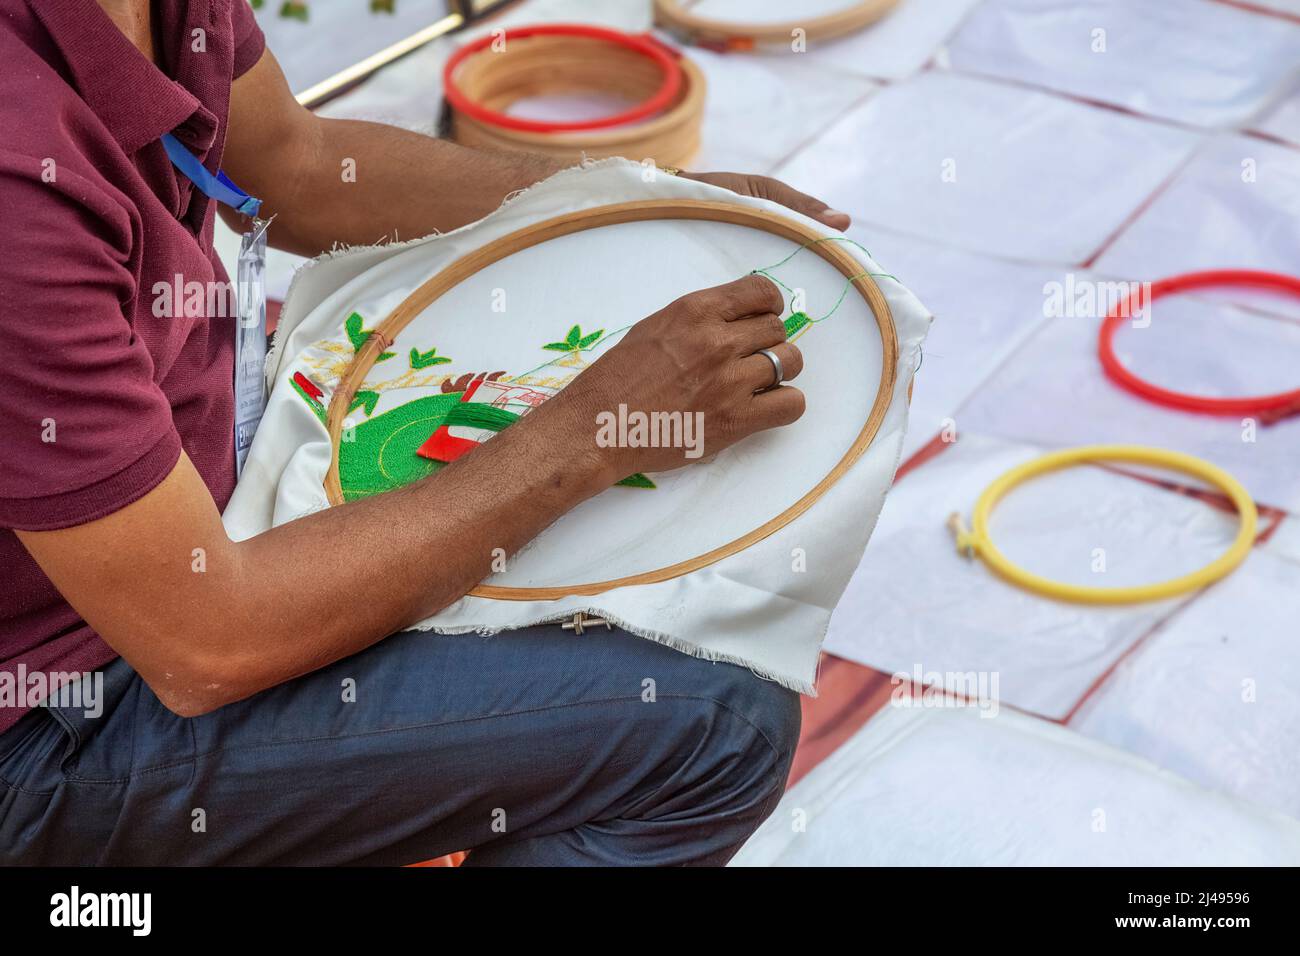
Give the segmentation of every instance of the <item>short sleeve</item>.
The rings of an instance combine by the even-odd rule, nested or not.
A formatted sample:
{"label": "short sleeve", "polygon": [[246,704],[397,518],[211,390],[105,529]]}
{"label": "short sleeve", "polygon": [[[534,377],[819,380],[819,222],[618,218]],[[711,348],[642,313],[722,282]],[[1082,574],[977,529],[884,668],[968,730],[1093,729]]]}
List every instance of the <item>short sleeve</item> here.
{"label": "short sleeve", "polygon": [[153,489],[174,467],[182,449],[168,400],[154,380],[153,358],[122,310],[135,296],[135,278],[131,268],[132,220],[127,210],[88,180],[62,167],[46,183],[40,161],[0,151],[0,208],[5,209],[0,237],[0,363],[0,449],[0,527],[24,530],[48,530],[86,523],[118,510]]}
{"label": "short sleeve", "polygon": [[265,40],[264,35],[247,0],[233,0],[232,21],[234,44],[234,59],[233,78],[237,79],[254,66],[261,57],[265,49]]}

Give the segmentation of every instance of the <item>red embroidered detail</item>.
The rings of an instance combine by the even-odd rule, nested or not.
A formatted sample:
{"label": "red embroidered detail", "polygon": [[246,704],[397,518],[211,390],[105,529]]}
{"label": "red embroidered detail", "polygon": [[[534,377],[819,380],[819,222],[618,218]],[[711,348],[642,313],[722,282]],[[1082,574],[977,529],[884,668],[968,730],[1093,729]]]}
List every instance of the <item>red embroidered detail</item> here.
{"label": "red embroidered detail", "polygon": [[293,381],[305,392],[313,398],[320,400],[323,396],[323,391],[313,382],[301,372],[296,372],[293,377]]}
{"label": "red embroidered detail", "polygon": [[[478,446],[477,441],[457,437],[451,434],[448,426],[444,424],[439,427],[417,451],[420,456],[444,463],[451,463]],[[484,379],[478,376],[468,385],[460,399],[461,403],[468,402],[478,389]]]}
{"label": "red embroidered detail", "polygon": [[455,380],[448,378],[442,382],[440,388],[443,393],[462,391],[467,388],[472,381],[483,379],[487,381],[496,381],[507,373],[503,370],[490,373],[475,373],[471,372],[463,374]]}

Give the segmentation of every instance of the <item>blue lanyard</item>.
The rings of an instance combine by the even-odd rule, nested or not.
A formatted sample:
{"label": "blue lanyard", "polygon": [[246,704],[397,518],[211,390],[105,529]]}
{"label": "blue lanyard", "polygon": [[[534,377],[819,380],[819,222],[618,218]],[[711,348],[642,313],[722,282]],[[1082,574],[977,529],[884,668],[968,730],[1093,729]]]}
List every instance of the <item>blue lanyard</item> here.
{"label": "blue lanyard", "polygon": [[207,196],[251,217],[256,217],[262,201],[250,196],[235,185],[224,173],[219,171],[215,176],[205,168],[197,158],[169,132],[162,136],[162,142],[169,157],[176,168],[192,181],[195,187]]}

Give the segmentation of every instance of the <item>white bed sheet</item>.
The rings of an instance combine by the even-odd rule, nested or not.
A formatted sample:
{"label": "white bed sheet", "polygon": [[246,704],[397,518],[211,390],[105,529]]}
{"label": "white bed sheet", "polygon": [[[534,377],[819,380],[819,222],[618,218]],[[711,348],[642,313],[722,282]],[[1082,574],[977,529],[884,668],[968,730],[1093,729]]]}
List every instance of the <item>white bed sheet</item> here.
{"label": "white bed sheet", "polygon": [[279,16],[280,2],[267,3],[255,16],[293,91],[299,93],[393,44],[406,38],[444,18],[449,12],[449,0],[402,0],[391,14],[370,11],[365,3],[341,3],[336,0],[317,0],[308,3],[308,21]]}
{"label": "white bed sheet", "polygon": [[865,30],[841,38],[809,44],[805,55],[817,63],[842,71],[887,80],[903,79],[916,73],[932,60],[943,55],[944,44],[980,0],[902,0],[888,15]]}
{"label": "white bed sheet", "polygon": [[[999,700],[1050,718],[1064,718],[1109,667],[1186,598],[1108,607],[1088,606],[1046,599],[1003,582],[982,563],[958,555],[945,521],[953,511],[968,517],[981,491],[1005,470],[1038,456],[1043,449],[965,434],[951,447],[897,481],[880,517],[871,543],[833,615],[825,646],[829,652],[890,673],[981,672],[997,676]],[[1010,493],[993,518],[993,536],[1008,557],[1047,577],[1101,586],[1147,583],[1194,570],[1222,552],[1235,534],[1235,519],[1182,495],[1095,467],[1083,467],[1036,479]],[[1094,548],[1104,548],[1105,573],[1093,573]]]}
{"label": "white bed sheet", "polygon": [[1070,724],[1076,730],[1150,760],[1193,781],[1300,818],[1300,752],[1295,745],[1296,728],[1300,726],[1300,659],[1296,621],[1300,619],[1300,564],[1275,556],[1261,547],[1235,573],[1175,615],[1137,649],[1087,703]]}
{"label": "white bed sheet", "polygon": [[830,128],[818,143],[805,148],[777,169],[778,176],[868,223],[983,253],[1036,262],[1083,262],[1181,165],[1199,139],[1197,134],[1020,87],[952,73],[927,72],[881,90]]}
{"label": "white bed sheet", "polygon": [[1296,563],[1300,565],[1300,517],[1286,516],[1269,539],[1262,547],[1270,553],[1279,556]]}
{"label": "white bed sheet", "polygon": [[829,71],[808,57],[794,56],[779,57],[721,54],[693,46],[683,51],[702,69],[708,86],[701,132],[701,151],[687,164],[690,169],[731,171],[768,174],[785,158],[812,142],[843,113],[872,94],[879,85],[868,78]]}
{"label": "white bed sheet", "polygon": [[1045,320],[1042,286],[1057,277],[1054,269],[987,257],[869,226],[852,228],[849,234],[869,248],[884,269],[906,277],[909,285],[936,316],[924,349],[923,364],[915,379],[903,456],[904,461],[954,422],[959,408]]}
{"label": "white bed sheet", "polygon": [[1202,127],[1225,128],[1249,121],[1277,97],[1300,61],[1300,25],[1280,18],[1260,15],[1210,0],[1167,0],[1140,2],[1129,0],[986,0],[970,15],[949,46],[950,64],[959,70],[1001,78],[1113,105],[1144,114]]}
{"label": "white bed sheet", "polygon": [[974,709],[905,708],[888,706],[787,793],[774,812],[731,862],[736,866],[987,865],[1153,866],[1288,865],[1300,864],[1300,822],[1202,788],[1134,757],[1042,720],[1005,710],[988,719]]}
{"label": "white bed sheet", "polygon": [[[1195,270],[1243,268],[1300,275],[1300,152],[1293,148],[1246,135],[1224,135],[1211,140],[1096,261],[1096,270],[1125,278],[1155,279]],[[1300,300],[1273,300],[1268,307],[1300,318]],[[1249,303],[1257,298],[1248,293],[1233,292],[1223,298]],[[1253,181],[1242,180],[1249,171]]]}
{"label": "white bed sheet", "polygon": [[[1155,405],[1119,387],[1106,377],[1097,356],[1098,319],[1091,317],[1056,318],[1043,326],[963,408],[957,424],[978,432],[1055,446],[1111,442],[1154,444],[1203,457],[1230,471],[1259,502],[1300,512],[1300,417],[1292,417],[1274,425],[1243,428],[1243,418],[1202,415]],[[1300,386],[1295,357],[1300,354],[1300,323],[1199,298],[1181,296],[1158,299],[1152,306],[1150,328],[1121,327],[1114,342],[1122,363],[1143,377],[1167,388],[1206,395],[1243,396],[1288,390]]]}
{"label": "white bed sheet", "polygon": [[1283,97],[1257,122],[1253,124],[1253,128],[1267,135],[1273,136],[1295,145],[1300,145],[1300,75],[1292,85],[1292,91]]}

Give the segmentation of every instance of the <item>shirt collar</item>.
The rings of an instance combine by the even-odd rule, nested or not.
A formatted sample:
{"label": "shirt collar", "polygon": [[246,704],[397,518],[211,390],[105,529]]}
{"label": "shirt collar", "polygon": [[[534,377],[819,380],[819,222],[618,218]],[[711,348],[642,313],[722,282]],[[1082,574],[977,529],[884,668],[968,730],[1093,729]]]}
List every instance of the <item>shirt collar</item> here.
{"label": "shirt collar", "polygon": [[189,90],[167,76],[129,41],[95,0],[62,0],[56,3],[28,0],[28,5],[45,28],[65,60],[79,94],[129,156],[172,130],[201,156],[215,139],[216,119]]}

